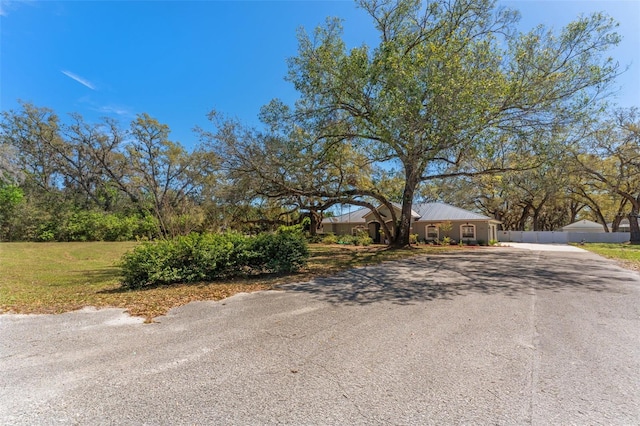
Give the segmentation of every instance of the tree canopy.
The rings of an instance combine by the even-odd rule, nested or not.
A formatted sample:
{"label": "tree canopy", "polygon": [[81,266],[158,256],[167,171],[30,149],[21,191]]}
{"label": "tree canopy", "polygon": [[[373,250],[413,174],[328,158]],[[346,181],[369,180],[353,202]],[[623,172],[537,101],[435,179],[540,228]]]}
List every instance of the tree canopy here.
{"label": "tree canopy", "polygon": [[631,242],[640,243],[640,229],[638,223],[638,218],[640,211],[640,114],[637,108],[615,110],[608,120],[595,126],[586,141],[575,154],[575,160],[586,181],[594,188],[601,190],[618,199],[618,211],[615,218],[617,223],[624,215],[629,219],[631,234]]}
{"label": "tree canopy", "polygon": [[[291,111],[284,109],[272,116],[283,122],[294,123],[314,135],[314,143],[326,147],[325,153],[346,142],[366,155],[369,164],[397,163],[403,179],[401,216],[394,225],[393,242],[401,246],[409,243],[411,208],[419,183],[438,178],[475,175],[503,171],[514,166],[505,164],[505,158],[518,158],[521,153],[544,155],[550,151],[549,142],[555,129],[575,123],[599,108],[598,102],[617,72],[617,64],[603,54],[618,42],[613,20],[601,14],[579,18],[557,34],[540,26],[527,33],[516,33],[518,13],[504,8],[489,0],[422,1],[412,0],[387,1],[371,0],[358,3],[370,16],[379,35],[379,44],[373,47],[364,45],[348,49],[342,39],[340,19],[330,19],[311,34],[300,31],[298,55],[290,59],[288,78],[301,96]],[[355,187],[349,194],[353,199],[370,197],[369,191]],[[516,168],[527,168],[532,164],[515,164]]]}

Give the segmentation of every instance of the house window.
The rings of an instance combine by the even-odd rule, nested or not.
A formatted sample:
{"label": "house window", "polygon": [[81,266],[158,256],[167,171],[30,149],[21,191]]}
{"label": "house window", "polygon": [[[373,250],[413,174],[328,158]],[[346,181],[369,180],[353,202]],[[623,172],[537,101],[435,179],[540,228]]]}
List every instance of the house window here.
{"label": "house window", "polygon": [[439,238],[439,230],[437,226],[433,225],[427,225],[425,235],[426,235],[426,239],[434,240],[438,240]]}
{"label": "house window", "polygon": [[475,239],[475,225],[465,224],[466,225],[461,225],[460,230],[461,238],[464,239]]}

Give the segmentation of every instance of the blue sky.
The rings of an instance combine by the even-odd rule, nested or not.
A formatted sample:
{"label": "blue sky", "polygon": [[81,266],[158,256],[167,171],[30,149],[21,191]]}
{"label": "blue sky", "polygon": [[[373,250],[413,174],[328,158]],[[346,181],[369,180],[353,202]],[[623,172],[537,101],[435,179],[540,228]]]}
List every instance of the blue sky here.
{"label": "blue sky", "polygon": [[[301,27],[311,30],[329,16],[344,18],[345,36],[348,45],[375,44],[376,36],[369,17],[350,1],[10,1],[0,0],[0,110],[17,109],[19,99],[51,108],[61,115],[77,111],[91,121],[110,115],[126,124],[139,113],[145,112],[170,126],[172,139],[190,148],[198,142],[192,130],[196,125],[207,127],[206,114],[213,108],[250,124],[258,124],[257,117],[260,107],[276,97],[292,102],[296,95],[290,84],[284,81],[287,58],[295,55],[297,49],[296,30]],[[623,67],[630,66],[616,84],[620,89],[615,100],[621,106],[640,106],[640,0],[606,1],[572,0],[519,0],[500,3],[521,10],[523,31],[540,23],[559,29],[582,13],[605,11],[621,23],[618,32],[624,37],[621,45],[610,53]]]}

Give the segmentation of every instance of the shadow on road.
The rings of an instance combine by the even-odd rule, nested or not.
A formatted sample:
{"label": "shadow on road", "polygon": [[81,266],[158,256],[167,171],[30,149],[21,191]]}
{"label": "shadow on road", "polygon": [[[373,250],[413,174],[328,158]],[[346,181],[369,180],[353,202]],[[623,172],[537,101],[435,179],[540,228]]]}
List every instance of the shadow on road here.
{"label": "shadow on road", "polygon": [[504,250],[422,256],[410,259],[350,270],[330,277],[320,278],[307,282],[281,286],[290,291],[310,293],[331,303],[366,304],[385,301],[400,304],[409,304],[441,298],[446,299],[471,293],[498,294],[513,296],[541,289],[559,291],[570,289],[580,291],[605,291],[620,292],[622,283],[637,280],[632,274],[611,263],[590,254],[576,253],[538,253],[527,251]]}

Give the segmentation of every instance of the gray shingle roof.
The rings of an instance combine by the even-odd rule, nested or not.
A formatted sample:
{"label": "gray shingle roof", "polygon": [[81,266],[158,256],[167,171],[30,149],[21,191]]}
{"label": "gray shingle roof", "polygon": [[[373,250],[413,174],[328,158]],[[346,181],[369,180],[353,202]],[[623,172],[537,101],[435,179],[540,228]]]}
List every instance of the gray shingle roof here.
{"label": "gray shingle roof", "polygon": [[604,229],[603,225],[589,220],[581,220],[565,226],[561,229],[573,230],[571,229],[598,229],[604,231]]}
{"label": "gray shingle roof", "polygon": [[443,203],[421,203],[413,206],[413,209],[417,212],[420,217],[419,221],[433,221],[456,220],[492,220],[489,217],[463,209]]}
{"label": "gray shingle roof", "polygon": [[364,216],[371,212],[368,208],[362,208],[357,210],[334,217],[324,218],[322,223],[366,223]]}
{"label": "gray shingle roof", "polygon": [[[413,205],[413,210],[420,218],[416,221],[430,221],[463,220],[471,221],[474,220],[492,220],[489,217],[476,213],[443,203],[422,203]],[[366,208],[362,208],[339,216],[324,219],[322,223],[366,223],[365,216],[369,214],[370,210]]]}

